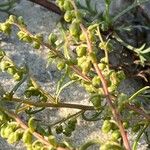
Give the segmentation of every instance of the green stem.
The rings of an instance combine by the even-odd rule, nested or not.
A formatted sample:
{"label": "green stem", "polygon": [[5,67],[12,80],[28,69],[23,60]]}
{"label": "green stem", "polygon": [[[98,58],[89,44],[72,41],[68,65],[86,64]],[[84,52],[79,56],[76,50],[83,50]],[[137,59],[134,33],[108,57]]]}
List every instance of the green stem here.
{"label": "green stem", "polygon": [[48,126],[52,127],[56,126],[54,125],[60,124],[64,122],[73,117],[77,117],[78,116],[83,112],[85,111],[82,110],[72,115],[68,116],[68,117],[58,121]]}
{"label": "green stem", "polygon": [[30,99],[26,100],[22,100],[18,98],[12,98],[11,100],[9,99],[5,99],[8,101],[12,102],[16,102],[26,104],[30,106],[41,107],[47,107],[62,108],[71,108],[85,110],[94,110],[94,107],[93,106],[89,106],[76,104],[61,103],[56,104],[52,103],[48,103],[38,102],[39,103],[35,102],[31,102],[33,101]]}
{"label": "green stem", "polygon": [[23,78],[16,84],[12,90],[11,89],[10,95],[13,96],[14,94],[21,85],[25,82],[29,75],[28,72],[29,71],[27,65],[26,68],[27,71]]}
{"label": "green stem", "polygon": [[[66,61],[67,60],[61,52],[56,49],[53,48],[50,44],[43,42],[39,43],[43,46],[47,48],[52,52],[58,56],[56,57],[58,57],[63,60]],[[82,73],[81,70],[74,65],[70,65],[69,67],[80,76],[83,80],[88,81],[90,81],[90,78]],[[13,25],[19,28],[19,30],[23,31],[23,32],[27,33],[32,37],[33,36],[32,33],[31,33],[24,27],[16,23],[13,23]]]}
{"label": "green stem", "polygon": [[129,103],[132,102],[133,98],[134,99],[139,95],[145,91],[145,90],[150,89],[150,86],[147,86],[143,88],[134,93],[129,99]]}
{"label": "green stem", "polygon": [[149,125],[149,123],[145,124],[145,125],[142,130],[141,130],[137,136],[137,137],[133,145],[132,150],[137,150],[138,143],[141,137],[146,129]]}
{"label": "green stem", "polygon": [[63,90],[70,85],[76,82],[76,80],[72,80],[68,82],[61,87],[60,88],[56,96],[56,100],[58,104],[58,98],[60,94],[62,91]]}
{"label": "green stem", "polygon": [[48,98],[48,102],[49,101],[53,103],[55,103],[55,98],[50,94],[42,89],[42,88],[36,81],[32,75],[30,74],[31,77],[30,78],[31,81],[35,88],[36,86],[37,90],[38,88],[40,92]]}
{"label": "green stem", "polygon": [[[98,25],[97,29],[97,33],[101,42],[101,43],[106,44],[106,48],[107,47],[109,40],[106,42],[104,42],[104,41],[101,34],[99,27]],[[106,59],[107,68],[109,71],[109,63],[108,50],[106,49],[104,49],[104,51]]]}
{"label": "green stem", "polygon": [[[25,130],[29,129],[29,127],[17,116],[14,112],[10,111],[7,110],[1,107],[0,106],[0,110],[4,111],[8,116],[12,118],[19,124],[21,128]],[[53,148],[53,144],[52,146],[49,141],[46,139],[44,138],[46,137],[44,137],[38,133],[36,132],[32,132],[32,135],[35,137],[47,147],[49,148]],[[58,150],[68,150],[70,149],[59,147],[55,148]]]}

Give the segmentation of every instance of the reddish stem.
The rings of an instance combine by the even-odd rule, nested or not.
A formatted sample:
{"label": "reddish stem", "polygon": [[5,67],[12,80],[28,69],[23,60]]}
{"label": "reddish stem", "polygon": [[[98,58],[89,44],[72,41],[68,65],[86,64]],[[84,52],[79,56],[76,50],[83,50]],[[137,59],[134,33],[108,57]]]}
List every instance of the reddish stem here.
{"label": "reddish stem", "polygon": [[[25,130],[29,129],[27,125],[24,123],[22,121],[15,113],[7,111],[5,111],[9,116],[16,120],[16,121],[21,127],[22,128]],[[48,147],[50,148],[54,147],[48,142],[50,141],[48,141],[42,136],[38,133],[36,132],[31,133],[34,135],[32,136],[34,136],[40,141]],[[57,150],[70,150],[67,148],[57,147]]]}
{"label": "reddish stem", "polygon": [[[113,114],[114,118],[115,119],[117,123],[121,134],[123,139],[124,145],[126,149],[127,150],[131,150],[131,149],[127,135],[127,134],[123,126],[121,117],[117,109],[117,107],[116,109],[110,97],[108,90],[107,82],[104,77],[97,63],[93,61],[94,62],[92,62],[95,69],[97,73],[101,80],[104,93],[104,94],[106,97],[107,102]],[[84,24],[80,24],[80,28],[81,27],[83,33],[85,34],[88,48],[89,53],[92,53],[93,51],[92,45],[87,32],[84,26],[82,25]]]}

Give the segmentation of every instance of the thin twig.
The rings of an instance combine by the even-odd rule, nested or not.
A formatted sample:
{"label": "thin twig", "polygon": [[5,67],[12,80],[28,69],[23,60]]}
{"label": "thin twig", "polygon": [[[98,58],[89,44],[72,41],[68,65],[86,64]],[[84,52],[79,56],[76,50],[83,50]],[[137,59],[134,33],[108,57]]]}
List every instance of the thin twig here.
{"label": "thin twig", "polygon": [[[10,111],[6,110],[5,111],[2,107],[1,110],[3,110],[6,114],[12,118],[19,124],[21,128],[25,130],[29,129],[27,125],[14,113]],[[31,134],[44,144],[48,147],[51,148],[53,148],[53,145],[50,144],[49,141],[48,141],[42,136],[38,133],[36,132],[34,132]],[[70,150],[68,148],[66,149],[67,148],[58,147],[57,150]]]}
{"label": "thin twig", "polygon": [[32,102],[31,99],[26,100],[22,100],[18,98],[12,98],[11,100],[7,99],[9,100],[5,99],[8,101],[13,102],[17,102],[21,103],[26,104],[33,107],[33,106],[38,107],[46,107],[61,108],[71,108],[75,109],[88,110],[94,110],[94,107],[93,106],[89,106],[76,104],[61,103],[54,104],[54,103],[37,102],[39,103],[36,102]]}
{"label": "thin twig", "polygon": [[[49,49],[54,53],[60,58],[64,60],[66,60],[66,58],[59,52],[55,49],[49,44],[44,42],[40,42],[41,45]],[[69,66],[69,67],[77,73],[82,79],[86,81],[90,81],[90,78],[83,74],[82,73],[79,68],[76,67],[78,66],[73,65]],[[29,34],[31,36],[33,36],[31,32],[30,32],[25,28],[16,23],[12,23],[16,26],[22,31]]]}
{"label": "thin twig", "polygon": [[71,118],[78,116],[83,112],[85,111],[81,110],[82,111],[79,111],[76,113],[69,116],[68,117],[58,121],[48,126],[52,127],[57,126],[55,125],[60,124],[70,119]]}

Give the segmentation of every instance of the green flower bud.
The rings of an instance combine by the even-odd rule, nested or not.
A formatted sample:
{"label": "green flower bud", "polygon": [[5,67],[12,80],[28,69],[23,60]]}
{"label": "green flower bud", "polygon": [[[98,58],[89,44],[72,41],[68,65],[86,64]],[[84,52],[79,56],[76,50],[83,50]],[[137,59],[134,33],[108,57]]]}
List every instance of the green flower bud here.
{"label": "green flower bud", "polygon": [[111,130],[112,126],[112,124],[109,120],[105,120],[103,123],[102,128],[102,132],[107,133]]}
{"label": "green flower bud", "polygon": [[99,61],[102,63],[107,64],[107,59],[108,58],[104,57]]}
{"label": "green flower bud", "polygon": [[72,65],[76,65],[77,64],[77,60],[75,59],[69,59],[65,61],[66,64],[70,66]]}
{"label": "green flower bud", "polygon": [[25,42],[32,43],[32,39],[29,34],[25,33],[22,39],[21,40]]}
{"label": "green flower bud", "polygon": [[22,76],[22,72],[18,72],[14,74],[13,77],[15,81],[20,81],[21,80],[23,75]]}
{"label": "green flower bud", "polygon": [[32,85],[28,88],[28,91],[33,91],[31,92],[38,90],[37,88]]}
{"label": "green flower bud", "polygon": [[0,26],[0,30],[5,33],[9,35],[11,32],[11,24],[7,22],[5,23],[1,23]]}
{"label": "green flower bud", "polygon": [[113,72],[111,72],[110,76],[110,80],[112,85],[116,85],[120,82],[119,81],[117,77],[117,74],[114,70]]}
{"label": "green flower bud", "polygon": [[75,73],[69,73],[69,77],[71,80],[75,80],[79,79],[78,75]]}
{"label": "green flower bud", "polygon": [[4,112],[0,111],[0,122],[6,121],[7,120],[7,116]]}
{"label": "green flower bud", "polygon": [[32,144],[32,135],[30,131],[28,130],[26,130],[23,134],[23,135],[22,139],[25,144],[28,145]]}
{"label": "green flower bud", "polygon": [[[27,150],[34,150],[32,147],[32,145],[26,145]],[[47,149],[46,148],[46,150],[47,150]]]}
{"label": "green flower bud", "polygon": [[85,84],[83,85],[86,91],[90,93],[96,92],[95,91],[95,87],[94,89],[93,85],[89,84]]}
{"label": "green flower bud", "polygon": [[76,17],[77,21],[81,23],[82,19],[82,15],[80,11],[77,11],[76,13]]}
{"label": "green flower bud", "polygon": [[57,65],[58,70],[61,70],[65,68],[65,62],[64,61],[60,61]]}
{"label": "green flower bud", "polygon": [[91,65],[92,65],[90,61],[86,56],[82,56],[82,57],[77,58],[78,64],[81,68],[82,69],[82,73],[85,74],[86,74],[90,71],[91,67]]}
{"label": "green flower bud", "polygon": [[104,95],[104,93],[103,88],[99,88],[98,91],[99,96],[100,95]]}
{"label": "green flower bud", "polygon": [[99,95],[92,95],[90,98],[90,100],[95,108],[96,109],[100,109],[101,107],[101,96]]}
{"label": "green flower bud", "polygon": [[28,88],[25,93],[27,93],[27,95],[30,95],[31,93],[31,96],[39,96],[41,94],[39,90],[35,87],[32,86]]}
{"label": "green flower bud", "polygon": [[14,75],[16,73],[16,69],[13,67],[11,67],[7,69],[7,73],[11,74],[9,75]]}
{"label": "green flower bud", "polygon": [[79,36],[80,32],[80,27],[78,22],[77,21],[73,21],[69,28],[70,34],[75,37]]}
{"label": "green flower bud", "polygon": [[128,101],[128,96],[125,94],[124,93],[120,93],[118,96],[118,107],[120,111],[124,108],[125,105]]}
{"label": "green flower bud", "polygon": [[52,33],[51,33],[48,38],[48,39],[50,43],[51,44],[55,44],[56,40],[57,42],[57,38],[56,34]]}
{"label": "green flower bud", "polygon": [[44,136],[47,136],[47,133],[45,129],[40,126],[37,126],[36,131],[40,134]]}
{"label": "green flower bud", "polygon": [[56,0],[56,2],[60,9],[63,10],[64,1],[66,0]]}
{"label": "green flower bud", "polygon": [[71,129],[73,131],[74,131],[76,126],[77,120],[78,119],[74,118],[70,120],[69,120],[67,124],[67,127]]}
{"label": "green flower bud", "polygon": [[81,36],[79,37],[81,41],[86,41],[86,37],[84,33],[83,32],[79,35]]}
{"label": "green flower bud", "polygon": [[77,58],[77,63],[79,67],[80,65],[80,68],[82,64],[86,61],[87,61],[87,60],[86,56],[81,56],[83,57]]}
{"label": "green flower bud", "polygon": [[33,37],[35,38],[37,42],[43,42],[43,35],[39,33],[40,34],[37,34]]}
{"label": "green flower bud", "polygon": [[112,140],[118,140],[121,136],[120,132],[118,131],[120,130],[114,130],[111,135]]}
{"label": "green flower bud", "polygon": [[113,141],[111,142],[107,142],[100,147],[100,150],[123,150],[119,144],[113,142]]}
{"label": "green flower bud", "polygon": [[91,61],[95,63],[96,62],[97,62],[96,54],[93,52],[89,54],[89,57]]}
{"label": "green flower bud", "polygon": [[81,45],[77,47],[76,50],[78,56],[81,57],[85,55],[86,53],[86,49],[88,48],[84,45]]}
{"label": "green flower bud", "polygon": [[117,74],[117,76],[120,80],[121,81],[125,79],[126,77],[124,71],[120,70],[122,71],[118,71]]}
{"label": "green flower bud", "polygon": [[43,144],[39,141],[37,140],[33,142],[32,146],[33,150],[41,150],[41,149],[43,146]]}
{"label": "green flower bud", "polygon": [[123,125],[125,129],[128,129],[129,127],[129,122],[125,121],[127,122],[123,122]]}
{"label": "green flower bud", "polygon": [[92,30],[89,34],[89,38],[91,41],[95,41],[95,34]]}
{"label": "green flower bud", "polygon": [[22,128],[18,128],[20,129],[17,129],[14,133],[16,137],[17,141],[18,141],[22,138],[24,131]]}
{"label": "green flower bud", "polygon": [[106,64],[103,63],[99,63],[98,66],[101,70],[104,70],[106,68]]}
{"label": "green flower bud", "polygon": [[12,123],[8,124],[4,131],[4,137],[7,138],[8,138],[11,133],[14,132],[17,127],[17,126],[16,122],[10,122]]}
{"label": "green flower bud", "polygon": [[35,42],[34,40],[33,44],[33,48],[38,49],[40,48],[40,43],[39,42]]}
{"label": "green flower bud", "polygon": [[63,132],[63,128],[62,125],[56,126],[56,130],[55,128],[57,134],[61,134]]}
{"label": "green flower bud", "polygon": [[15,134],[15,132],[12,132],[9,136],[7,140],[8,143],[11,144],[12,144],[18,141],[18,136],[19,135]]}
{"label": "green flower bud", "polygon": [[113,84],[115,85],[112,84],[112,85],[108,87],[108,90],[110,93],[113,92],[117,89],[117,85]]}
{"label": "green flower bud", "polygon": [[63,134],[67,136],[68,137],[70,137],[72,134],[72,129],[67,126],[66,126],[63,132]]}
{"label": "green flower bud", "polygon": [[88,61],[87,61],[81,65],[82,72],[85,76],[90,70],[91,68],[91,63]]}
{"label": "green flower bud", "polygon": [[54,54],[54,53],[50,51],[48,54],[48,58],[51,59],[52,58],[56,58],[57,56],[57,54]]}
{"label": "green flower bud", "polygon": [[17,17],[13,15],[10,15],[8,20],[9,20],[10,23],[14,23],[17,22]]}
{"label": "green flower bud", "polygon": [[30,43],[32,42],[32,38],[31,37],[28,33],[21,31],[20,30],[17,34],[19,38],[19,40]]}
{"label": "green flower bud", "polygon": [[135,132],[135,133],[139,131],[141,127],[140,124],[137,124],[132,127],[132,131]]}
{"label": "green flower bud", "polygon": [[75,124],[77,123],[77,118],[73,118],[69,120],[68,123],[68,124],[72,124],[70,125]]}
{"label": "green flower bud", "polygon": [[34,117],[31,117],[28,121],[28,126],[31,132],[34,132],[36,130],[37,126],[37,122],[36,122]]}
{"label": "green flower bud", "polygon": [[73,12],[71,11],[66,11],[64,15],[64,20],[67,22],[71,22],[74,16]]}
{"label": "green flower bud", "polygon": [[20,31],[17,33],[17,37],[18,36],[21,41],[26,33],[22,31]]}
{"label": "green flower bud", "polygon": [[6,55],[4,51],[1,49],[0,50],[0,62],[5,55]]}
{"label": "green flower bud", "polygon": [[51,134],[48,138],[48,140],[52,146],[53,145],[55,148],[57,146],[57,142],[55,137],[52,135]]}
{"label": "green flower bud", "polygon": [[99,86],[101,82],[100,78],[98,77],[100,76],[94,76],[94,78],[92,80],[92,84],[95,86]]}
{"label": "green flower bud", "polygon": [[66,10],[72,10],[73,8],[73,7],[70,1],[69,0],[65,0],[64,3],[63,7],[65,11]]}
{"label": "green flower bud", "polygon": [[19,25],[26,26],[26,25],[22,16],[19,16],[17,20]]}
{"label": "green flower bud", "polygon": [[2,138],[6,138],[5,132],[5,128],[6,129],[8,124],[6,123],[2,125],[1,124],[0,133],[0,134]]}
{"label": "green flower bud", "polygon": [[111,0],[105,0],[105,2],[108,6],[109,5],[111,4]]}
{"label": "green flower bud", "polygon": [[4,71],[8,69],[11,65],[12,64],[8,61],[2,61],[0,64],[1,70]]}
{"label": "green flower bud", "polygon": [[29,91],[25,91],[25,94],[26,98],[30,98],[32,95],[33,94]]}

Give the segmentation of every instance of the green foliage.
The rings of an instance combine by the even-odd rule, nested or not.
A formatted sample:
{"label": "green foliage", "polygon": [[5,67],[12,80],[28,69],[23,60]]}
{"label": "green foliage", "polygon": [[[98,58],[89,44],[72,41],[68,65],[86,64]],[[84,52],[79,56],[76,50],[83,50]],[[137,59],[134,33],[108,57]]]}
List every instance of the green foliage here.
{"label": "green foliage", "polygon": [[19,0],[9,0],[1,2],[0,3],[0,11],[7,12],[12,8],[13,8],[14,4]]}
{"label": "green foliage", "polygon": [[[109,53],[114,50],[114,43],[124,45],[129,51],[131,47],[123,41],[115,34],[109,33],[109,29],[113,26],[114,21],[111,17],[109,12],[111,1],[107,0],[105,2],[106,8],[103,14],[95,18],[95,22],[86,19],[87,14],[91,14],[96,15],[97,11],[92,9],[90,5],[90,0],[86,0],[86,7],[83,7],[78,1],[76,2],[68,0],[56,0],[58,5],[64,13],[64,19],[66,22],[66,26],[61,26],[58,30],[62,36],[52,33],[48,37],[48,39],[44,39],[42,35],[37,33],[35,35],[29,32],[23,17],[16,17],[11,15],[4,23],[0,23],[0,32],[11,35],[12,27],[15,26],[18,28],[17,35],[20,41],[31,44],[34,49],[39,49],[44,46],[49,49],[49,57],[50,61],[55,63],[62,76],[57,85],[56,91],[54,95],[49,93],[42,89],[30,74],[27,66],[17,66],[7,55],[4,51],[0,49],[0,71],[8,73],[14,80],[16,84],[11,91],[6,91],[0,100],[1,105],[0,108],[0,133],[1,137],[7,139],[8,143],[12,144],[22,140],[28,149],[33,150],[50,150],[60,148],[73,149],[68,142],[62,140],[58,142],[56,134],[66,137],[71,137],[78,128],[78,118],[81,114],[84,120],[89,121],[103,120],[101,131],[108,136],[107,137],[106,141],[101,140],[87,143],[79,149],[84,150],[94,144],[100,144],[100,150],[120,150],[127,149],[128,142],[124,138],[124,132],[126,135],[126,129],[129,129],[139,134],[134,145],[135,149],[141,136],[149,125],[149,113],[145,108],[143,102],[136,103],[136,99],[139,95],[149,99],[148,85],[136,92],[130,97],[125,94],[118,91],[118,86],[123,80],[127,78],[125,72],[119,67],[114,69],[109,61]],[[89,101],[91,106],[72,104],[65,104],[60,101],[60,94],[67,87],[75,82],[84,88],[89,95]],[[66,107],[80,109],[80,111],[74,114],[62,119],[51,125],[44,124],[39,120],[35,114],[40,112],[49,107]],[[138,56],[143,66],[149,61],[149,48],[146,44],[141,47],[133,49],[133,56]],[[23,98],[16,98],[15,93],[17,90],[26,80],[27,84],[23,93]],[[8,110],[7,106],[7,102],[16,103],[20,103],[17,107],[12,110]],[[145,116],[145,121],[140,118],[133,123],[129,123],[132,121],[132,117],[139,116],[139,114]],[[18,116],[25,113],[28,119],[23,122]],[[91,111],[91,117],[86,117],[86,111]],[[83,14],[83,9],[87,10],[86,14]],[[128,117],[123,116],[128,112]],[[141,129],[143,125],[145,127]]]}

